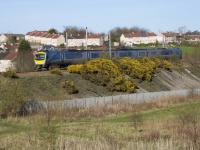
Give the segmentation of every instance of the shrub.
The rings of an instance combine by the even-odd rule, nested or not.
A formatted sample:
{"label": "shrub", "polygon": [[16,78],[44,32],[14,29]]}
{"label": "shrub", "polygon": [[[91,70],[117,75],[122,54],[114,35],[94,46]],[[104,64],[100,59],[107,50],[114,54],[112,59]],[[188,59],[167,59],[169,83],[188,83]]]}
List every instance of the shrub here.
{"label": "shrub", "polygon": [[154,62],[147,58],[141,59],[143,60],[139,60],[128,58],[123,58],[119,60],[118,59],[117,63],[120,68],[122,71],[124,73],[134,78],[140,79],[142,80],[146,80],[150,81],[152,78],[152,74],[153,76],[154,71],[156,68],[156,66]]}
{"label": "shrub", "polygon": [[62,73],[60,69],[56,68],[52,69],[50,72],[52,73],[50,74],[62,75]]}
{"label": "shrub", "polygon": [[6,72],[3,73],[3,76],[7,78],[18,78],[16,71],[13,69],[9,68]]}
{"label": "shrub", "polygon": [[162,62],[160,58],[156,57],[150,59],[155,63],[157,69],[158,68],[162,68]]}
{"label": "shrub", "polygon": [[163,60],[162,64],[163,68],[167,70],[172,71],[172,67],[173,67],[172,63],[168,62],[170,61],[164,60]]}
{"label": "shrub", "polygon": [[131,93],[135,92],[136,86],[132,81],[128,79],[121,76],[119,77],[118,77],[114,79],[111,80],[108,84],[108,86],[109,90],[114,91],[123,92],[127,92]]}
{"label": "shrub", "polygon": [[100,85],[101,85],[105,86],[110,80],[117,77],[121,74],[118,68],[111,60],[105,59],[95,59],[97,60],[92,60],[88,62],[88,63],[84,65],[82,73],[83,77],[90,80],[91,81]]}
{"label": "shrub", "polygon": [[66,80],[65,82],[64,80],[62,87],[67,90],[68,93],[71,94],[75,94],[79,92],[77,88],[76,89],[75,85],[73,81],[70,81]]}
{"label": "shrub", "polygon": [[[0,115],[1,117],[5,117],[18,115],[21,109],[22,105],[24,105],[26,98],[25,94],[26,94],[23,89],[16,81],[12,81],[4,80],[5,81],[0,81]],[[6,87],[8,88],[5,88]]]}
{"label": "shrub", "polygon": [[95,59],[97,60],[92,60],[83,66],[82,73],[83,78],[84,78],[91,81],[92,82],[97,84],[98,85],[107,86],[109,90],[114,91],[132,92],[135,90],[135,86],[133,82],[130,80],[129,80],[122,76],[122,75],[117,65],[113,63],[113,61],[112,60],[104,59]]}
{"label": "shrub", "polygon": [[83,67],[83,65],[71,65],[67,67],[67,71],[70,73],[74,73],[81,74]]}

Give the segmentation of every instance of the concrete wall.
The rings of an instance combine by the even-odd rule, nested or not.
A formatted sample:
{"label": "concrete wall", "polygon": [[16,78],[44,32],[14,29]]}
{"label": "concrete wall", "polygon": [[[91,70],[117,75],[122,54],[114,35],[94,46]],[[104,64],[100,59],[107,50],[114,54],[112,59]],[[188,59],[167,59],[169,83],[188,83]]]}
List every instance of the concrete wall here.
{"label": "concrete wall", "polygon": [[160,92],[142,93],[132,94],[115,96],[101,97],[86,98],[82,99],[78,99],[62,101],[43,102],[41,102],[44,108],[54,109],[58,109],[77,108],[87,108],[101,105],[102,106],[109,104],[118,103],[118,102],[123,103],[121,102],[129,103],[133,103],[133,104],[151,101],[154,100],[165,100],[165,98],[174,97],[185,97],[193,95],[200,95],[200,89],[194,89],[192,90],[188,89],[190,90],[185,90],[167,91]]}

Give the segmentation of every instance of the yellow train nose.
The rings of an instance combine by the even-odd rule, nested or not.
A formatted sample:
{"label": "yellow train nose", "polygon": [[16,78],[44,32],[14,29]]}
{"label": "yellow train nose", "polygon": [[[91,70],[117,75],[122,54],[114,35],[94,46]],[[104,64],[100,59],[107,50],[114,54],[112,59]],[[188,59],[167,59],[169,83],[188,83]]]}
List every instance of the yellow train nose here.
{"label": "yellow train nose", "polygon": [[44,65],[45,64],[45,60],[35,60],[35,64],[38,65]]}

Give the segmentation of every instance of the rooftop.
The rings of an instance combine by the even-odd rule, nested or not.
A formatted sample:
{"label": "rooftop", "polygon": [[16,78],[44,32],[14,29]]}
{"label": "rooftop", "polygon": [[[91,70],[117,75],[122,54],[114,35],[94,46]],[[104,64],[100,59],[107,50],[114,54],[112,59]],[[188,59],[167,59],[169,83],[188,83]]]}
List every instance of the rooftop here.
{"label": "rooftop", "polygon": [[34,30],[36,31],[28,32],[26,35],[38,37],[50,38],[55,39],[59,38],[61,35],[62,34],[52,34],[47,31],[40,31]]}
{"label": "rooftop", "polygon": [[139,37],[147,37],[156,36],[156,34],[152,32],[131,32],[133,33],[124,34],[124,36],[128,38]]}
{"label": "rooftop", "polygon": [[166,32],[162,33],[162,34],[167,37],[171,37],[178,36],[180,34],[173,32]]}

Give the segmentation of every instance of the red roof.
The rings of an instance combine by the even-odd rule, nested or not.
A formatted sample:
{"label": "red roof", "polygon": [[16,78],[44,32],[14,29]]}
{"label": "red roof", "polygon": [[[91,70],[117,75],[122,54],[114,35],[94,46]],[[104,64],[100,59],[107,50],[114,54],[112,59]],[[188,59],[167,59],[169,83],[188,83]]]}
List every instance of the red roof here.
{"label": "red roof", "polygon": [[47,31],[40,31],[34,30],[36,31],[28,32],[26,35],[38,37],[42,37],[56,39],[60,37],[60,34],[53,34],[55,33],[52,34]]}
{"label": "red roof", "polygon": [[163,36],[169,37],[173,37],[178,36],[178,33],[172,32],[166,32],[161,34],[165,35]]}
{"label": "red roof", "polygon": [[101,38],[103,36],[100,34],[89,34],[88,37],[89,39],[96,38]]}
{"label": "red roof", "polygon": [[2,59],[5,60],[11,60],[11,61],[15,59],[17,56],[17,52],[14,50],[10,50],[7,55]]}
{"label": "red roof", "polygon": [[156,34],[152,32],[131,32],[133,33],[124,34],[124,36],[129,38],[138,37],[145,37],[156,36]]}

